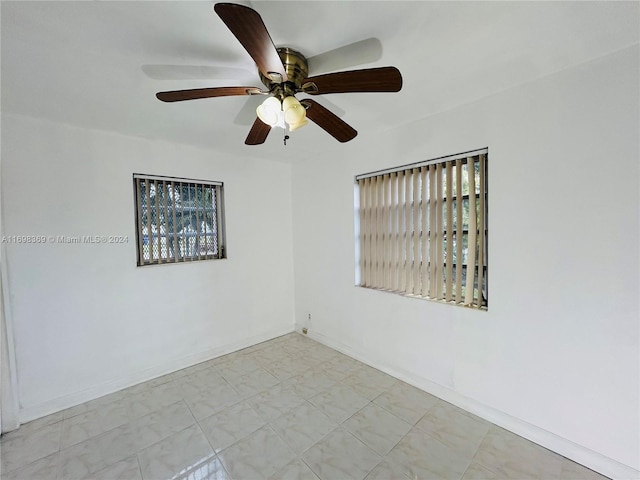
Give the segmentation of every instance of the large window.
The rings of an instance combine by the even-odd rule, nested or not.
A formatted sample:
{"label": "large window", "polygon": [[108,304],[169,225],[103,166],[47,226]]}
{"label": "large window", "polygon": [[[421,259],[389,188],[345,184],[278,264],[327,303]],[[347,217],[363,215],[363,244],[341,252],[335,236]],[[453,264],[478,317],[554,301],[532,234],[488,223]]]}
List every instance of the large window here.
{"label": "large window", "polygon": [[226,258],[223,206],[223,184],[219,182],[212,182],[134,174],[138,260],[138,266]]}
{"label": "large window", "polygon": [[358,237],[357,256],[357,282],[359,286],[484,309],[488,304],[487,277],[487,149],[356,176],[357,202],[356,229]]}

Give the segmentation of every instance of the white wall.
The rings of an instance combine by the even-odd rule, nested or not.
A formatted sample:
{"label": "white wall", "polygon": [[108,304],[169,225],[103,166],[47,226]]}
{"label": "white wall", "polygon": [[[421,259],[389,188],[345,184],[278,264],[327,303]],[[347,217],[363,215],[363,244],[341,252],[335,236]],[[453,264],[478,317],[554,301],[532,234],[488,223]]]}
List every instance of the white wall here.
{"label": "white wall", "polygon": [[[21,419],[28,420],[172,370],[291,330],[293,314],[300,328],[311,312],[310,335],[608,474],[639,468],[638,399],[638,229],[638,47],[633,48],[380,135],[361,131],[355,140],[292,167],[262,159],[220,157],[216,152],[105,133],[2,114],[2,203],[6,235],[128,235],[132,242],[122,245],[7,245],[8,300],[14,331]],[[489,312],[479,312],[354,287],[353,178],[357,173],[489,146]],[[172,266],[135,268],[132,172],[225,181],[229,260]],[[294,290],[292,250],[296,261]]]}
{"label": "white wall", "polygon": [[[293,166],[294,232],[297,328],[308,326],[310,335],[603,472],[626,478],[639,468],[639,445],[638,214],[639,143],[638,52],[637,46],[451,111],[375,136],[362,132],[352,143],[336,147],[334,153]],[[483,312],[354,287],[354,175],[484,147],[489,147],[489,310]],[[439,92],[424,92],[425,99]]]}
{"label": "white wall", "polygon": [[[21,420],[28,420],[194,363],[293,330],[293,274],[291,210],[291,168],[284,164],[235,156],[230,158],[211,151],[88,130],[18,116],[2,115],[2,194],[5,235],[128,235],[129,243],[105,245],[77,244],[6,245],[11,310],[15,344]],[[133,186],[133,172],[224,181],[228,259],[167,266],[136,267]]]}

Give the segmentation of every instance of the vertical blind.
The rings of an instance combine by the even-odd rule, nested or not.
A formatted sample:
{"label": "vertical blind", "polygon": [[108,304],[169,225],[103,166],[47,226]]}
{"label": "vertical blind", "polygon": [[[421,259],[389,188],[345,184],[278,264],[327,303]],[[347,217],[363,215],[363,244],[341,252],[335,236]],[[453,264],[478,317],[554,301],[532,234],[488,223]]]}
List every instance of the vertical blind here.
{"label": "vertical blind", "polygon": [[359,282],[360,286],[481,308],[487,308],[487,242],[486,187],[487,149],[462,155],[356,177],[359,203],[358,221],[359,225]]}
{"label": "vertical blind", "polygon": [[136,213],[138,265],[148,265],[220,258],[224,258],[224,245],[222,207],[222,184],[217,182],[207,182],[134,174],[134,183],[136,202]]}

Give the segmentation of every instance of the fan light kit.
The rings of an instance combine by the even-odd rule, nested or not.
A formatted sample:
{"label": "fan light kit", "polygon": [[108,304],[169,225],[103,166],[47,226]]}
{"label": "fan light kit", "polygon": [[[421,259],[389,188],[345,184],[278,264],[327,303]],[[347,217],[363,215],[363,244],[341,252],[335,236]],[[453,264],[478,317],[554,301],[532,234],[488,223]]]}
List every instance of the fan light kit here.
{"label": "fan light kit", "polygon": [[268,96],[262,104],[257,107],[257,117],[245,141],[247,145],[263,144],[273,127],[279,127],[292,132],[305,125],[311,120],[339,141],[344,142],[352,140],[358,134],[353,128],[320,104],[309,98],[298,101],[294,95],[298,93],[317,95],[336,93],[375,92],[399,92],[402,86],[402,76],[396,67],[382,67],[340,72],[308,77],[308,61],[302,53],[287,47],[276,48],[259,14],[249,7],[230,3],[219,3],[214,6],[214,10],[256,63],[260,79],[267,90],[249,86],[220,87],[161,92],[155,95],[160,101],[169,102],[227,96],[262,95]]}
{"label": "fan light kit", "polygon": [[261,105],[257,107],[257,114],[259,119],[264,123],[272,127],[276,126],[285,129],[289,126],[289,131],[293,131],[307,124],[305,108],[301,104],[294,96],[287,96],[281,102],[277,97],[273,96],[266,99]]}

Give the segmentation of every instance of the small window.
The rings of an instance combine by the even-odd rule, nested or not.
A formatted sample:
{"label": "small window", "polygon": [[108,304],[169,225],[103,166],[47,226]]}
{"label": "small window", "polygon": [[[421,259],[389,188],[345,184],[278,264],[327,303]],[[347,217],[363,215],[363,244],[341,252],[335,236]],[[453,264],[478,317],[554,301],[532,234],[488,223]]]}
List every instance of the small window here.
{"label": "small window", "polygon": [[356,176],[356,230],[358,237],[356,282],[359,286],[398,293],[411,296],[485,309],[488,304],[487,277],[487,149]]}
{"label": "small window", "polygon": [[138,266],[185,262],[226,258],[223,205],[223,183],[215,182],[133,174],[136,208],[136,227],[138,258],[137,262]]}

